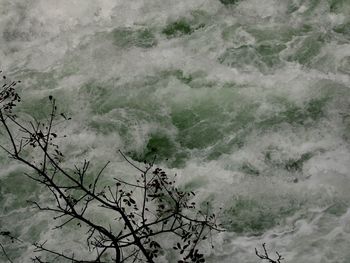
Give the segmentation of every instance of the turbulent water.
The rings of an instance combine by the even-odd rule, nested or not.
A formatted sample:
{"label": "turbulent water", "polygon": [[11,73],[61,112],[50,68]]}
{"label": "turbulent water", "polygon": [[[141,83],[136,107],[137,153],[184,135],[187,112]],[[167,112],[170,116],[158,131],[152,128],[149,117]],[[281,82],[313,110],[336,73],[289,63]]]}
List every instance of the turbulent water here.
{"label": "turbulent water", "polygon": [[[210,200],[216,206],[223,206],[222,221],[228,231],[214,237],[214,249],[204,249],[208,262],[258,262],[253,249],[265,242],[272,251],[278,250],[288,263],[350,262],[350,110],[350,0],[344,0],[106,0],[55,0],[12,1],[0,0],[0,68],[13,78],[22,80],[20,111],[44,119],[47,96],[51,94],[57,98],[59,104],[73,119],[64,132],[70,136],[61,144],[68,159],[77,162],[86,158],[98,165],[104,160],[111,160],[112,164],[105,174],[107,178],[119,175],[130,176],[136,172],[121,160],[118,148],[136,161],[148,160],[157,153],[159,166],[179,176],[179,184],[198,193],[203,201]],[[35,184],[24,177],[21,166],[8,160],[5,153],[0,154],[0,229],[9,229],[25,242],[15,246],[7,245],[8,253],[17,262],[28,262],[33,253],[30,243],[47,239],[79,251],[85,240],[69,231],[52,232],[52,216],[29,209],[26,199],[46,197]],[[0,253],[0,262],[6,261]]]}

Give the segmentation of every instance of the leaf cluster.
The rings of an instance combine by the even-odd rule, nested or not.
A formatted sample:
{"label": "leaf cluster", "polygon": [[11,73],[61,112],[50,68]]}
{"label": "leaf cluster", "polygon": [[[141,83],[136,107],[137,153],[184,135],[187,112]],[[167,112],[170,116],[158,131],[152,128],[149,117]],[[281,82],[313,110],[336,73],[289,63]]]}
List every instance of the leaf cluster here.
{"label": "leaf cluster", "polygon": [[[70,120],[64,113],[60,113],[53,97],[48,97],[51,107],[46,120],[21,120],[13,114],[13,110],[20,98],[16,92],[13,85],[4,85],[0,95],[0,122],[2,131],[6,135],[8,143],[0,146],[10,157],[31,169],[32,173],[25,174],[48,191],[53,202],[44,204],[37,200],[27,201],[40,211],[51,212],[54,220],[58,222],[54,229],[58,230],[75,224],[79,228],[86,231],[85,237],[88,254],[84,255],[69,254],[61,252],[59,248],[52,248],[48,246],[46,241],[34,243],[35,251],[42,254],[33,258],[33,262],[46,262],[46,258],[50,258],[52,263],[65,261],[73,262],[154,262],[170,248],[178,255],[178,262],[205,262],[204,254],[200,252],[198,246],[202,241],[207,239],[211,240],[212,233],[223,231],[215,214],[198,209],[194,200],[196,193],[189,191],[185,191],[178,187],[176,181],[176,176],[170,176],[163,170],[155,166],[155,158],[149,163],[137,164],[130,160],[123,152],[119,150],[121,157],[137,171],[136,180],[130,181],[115,177],[113,183],[103,183],[101,179],[103,174],[110,162],[106,160],[105,165],[96,173],[92,172],[90,161],[86,160],[69,168],[65,163],[66,156],[60,150],[58,139],[63,139],[67,136],[61,134],[61,124]],[[96,219],[95,213],[103,214],[110,214],[114,217],[108,222]],[[174,241],[174,247],[166,247],[160,242],[164,237]]]}

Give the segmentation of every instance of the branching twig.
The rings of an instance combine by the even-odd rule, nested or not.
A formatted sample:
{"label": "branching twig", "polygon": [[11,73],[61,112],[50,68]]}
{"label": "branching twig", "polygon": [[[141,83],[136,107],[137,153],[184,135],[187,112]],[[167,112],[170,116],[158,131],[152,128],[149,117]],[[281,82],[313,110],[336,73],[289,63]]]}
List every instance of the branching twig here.
{"label": "branching twig", "polygon": [[261,259],[266,260],[271,263],[281,263],[281,259],[282,260],[284,259],[281,254],[280,254],[276,251],[277,258],[276,259],[272,259],[268,254],[266,247],[266,243],[263,243],[262,245],[264,253],[263,254],[259,253],[259,252],[255,247],[255,254]]}
{"label": "branching twig", "polygon": [[[51,108],[48,120],[43,122],[39,120],[27,123],[17,119],[12,112],[19,97],[12,87],[10,94],[5,92],[4,100],[0,91],[0,123],[9,143],[5,146],[0,146],[11,158],[20,162],[31,169],[33,173],[26,175],[31,179],[48,190],[52,197],[53,203],[48,206],[44,206],[37,201],[30,201],[38,210],[54,213],[54,219],[60,221],[54,229],[60,229],[74,222],[79,226],[83,225],[89,229],[85,236],[88,252],[94,251],[98,254],[94,260],[78,259],[73,254],[69,255],[47,247],[42,243],[35,243],[35,251],[49,253],[55,257],[75,262],[102,262],[107,255],[114,253],[114,262],[146,262],[153,263],[155,258],[159,256],[163,248],[156,240],[160,235],[169,235],[177,243],[174,247],[183,262],[204,262],[204,255],[197,250],[199,243],[214,231],[223,231],[217,222],[216,214],[210,214],[208,209],[204,212],[197,209],[192,199],[196,193],[181,190],[176,184],[175,179],[169,176],[159,168],[154,168],[156,157],[149,163],[145,162],[145,167],[141,168],[127,157],[120,149],[119,152],[125,161],[140,173],[134,183],[116,178],[117,183],[113,185],[101,185],[101,178],[109,162],[104,165],[94,177],[92,181],[88,178],[90,162],[85,160],[82,165],[74,165],[72,169],[66,168],[62,163],[65,157],[55,142],[59,135],[59,126],[62,122],[61,117],[65,120],[69,119],[63,113],[58,114],[55,98],[49,96]],[[94,207],[111,210],[123,227],[114,233],[109,222],[101,222],[87,216]],[[25,149],[40,153],[41,159],[33,161],[21,152]],[[38,263],[46,262],[40,257],[36,256],[32,260]]]}

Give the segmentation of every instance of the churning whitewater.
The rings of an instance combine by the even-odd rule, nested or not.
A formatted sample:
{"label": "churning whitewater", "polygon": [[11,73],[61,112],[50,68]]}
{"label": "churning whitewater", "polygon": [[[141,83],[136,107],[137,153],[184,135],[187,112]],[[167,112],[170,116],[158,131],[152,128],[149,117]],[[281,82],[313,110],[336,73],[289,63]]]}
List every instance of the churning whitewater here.
{"label": "churning whitewater", "polygon": [[[73,118],[65,128],[66,139],[61,141],[61,150],[65,153],[67,165],[89,159],[97,171],[106,159],[112,162],[103,176],[106,183],[116,176],[132,179],[136,172],[118,154],[119,148],[136,162],[151,159],[157,154],[157,164],[171,174],[178,173],[178,183],[186,189],[197,192],[201,202],[210,201],[214,207],[223,207],[220,217],[227,231],[213,237],[214,248],[202,247],[208,262],[237,263],[260,262],[253,250],[265,242],[272,251],[279,251],[288,263],[350,263],[350,22],[350,0],[123,0],[10,0],[0,0],[0,68],[12,78],[21,80],[20,93],[23,101],[18,107],[22,113],[40,119],[45,118],[49,106],[46,102],[48,95],[55,96],[60,107]],[[32,242],[48,240],[48,244],[79,254],[87,241],[71,230],[51,231],[55,224],[51,214],[39,213],[27,204],[27,199],[46,200],[48,194],[23,175],[24,168],[0,152],[0,231],[6,228],[24,241],[16,246],[6,245],[7,252],[15,262],[29,262],[33,254]],[[108,214],[97,214],[101,220],[112,220]],[[164,255],[163,262],[173,262],[171,256]],[[6,262],[4,255],[0,254],[0,262]]]}

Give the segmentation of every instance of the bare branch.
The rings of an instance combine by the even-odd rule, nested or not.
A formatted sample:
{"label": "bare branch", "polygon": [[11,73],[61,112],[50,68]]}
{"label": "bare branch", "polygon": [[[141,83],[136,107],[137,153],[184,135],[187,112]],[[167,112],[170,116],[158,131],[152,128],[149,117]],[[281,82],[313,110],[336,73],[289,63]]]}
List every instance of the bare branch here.
{"label": "bare branch", "polygon": [[[85,259],[77,259],[73,253],[69,255],[46,247],[45,243],[35,243],[35,252],[48,253],[59,259],[64,259],[73,262],[99,262],[111,252],[114,256],[113,261],[118,263],[128,261],[153,263],[155,259],[163,248],[156,240],[161,235],[171,236],[177,244],[175,249],[184,262],[204,262],[204,255],[197,250],[199,243],[214,231],[223,231],[216,223],[216,217],[210,215],[208,209],[204,212],[197,210],[192,199],[196,193],[181,190],[176,184],[175,179],[169,176],[159,168],[154,168],[156,157],[142,169],[133,162],[120,150],[119,151],[124,160],[140,173],[134,183],[115,178],[117,182],[113,185],[100,186],[100,180],[108,165],[109,161],[96,173],[92,182],[87,186],[90,162],[85,160],[81,166],[75,165],[70,169],[62,165],[64,157],[55,141],[58,128],[57,124],[62,122],[57,119],[61,116],[67,119],[64,114],[57,114],[56,100],[50,95],[51,110],[47,120],[42,122],[38,119],[25,124],[0,106],[0,123],[4,128],[10,145],[0,146],[12,159],[16,160],[32,170],[33,174],[26,173],[26,176],[48,191],[52,198],[53,203],[48,206],[34,200],[29,202],[40,211],[55,213],[53,219],[60,221],[53,230],[59,230],[74,221],[80,226],[88,227],[88,231],[85,235],[87,248],[89,252],[97,253],[93,260]],[[118,229],[117,233],[113,232],[111,222],[102,222],[86,215],[96,206],[102,211],[107,209],[115,214],[116,218],[122,225],[122,229]],[[23,155],[21,150],[25,147],[31,147],[43,157],[39,164]],[[40,256],[36,256],[32,260],[39,263],[44,263]],[[10,111],[14,108],[10,99]],[[86,256],[91,259],[91,253]],[[18,139],[17,134],[23,136]],[[0,91],[0,103],[2,102]]]}
{"label": "bare branch", "polygon": [[261,259],[266,260],[271,263],[281,263],[281,260],[285,259],[277,252],[276,253],[277,257],[276,259],[272,259],[268,254],[266,247],[266,243],[263,243],[262,245],[264,253],[263,254],[259,253],[259,252],[255,247],[255,254]]}
{"label": "bare branch", "polygon": [[13,262],[8,255],[5,249],[1,243],[0,242],[0,246],[3,252],[3,253],[8,261],[11,263],[13,263]]}

